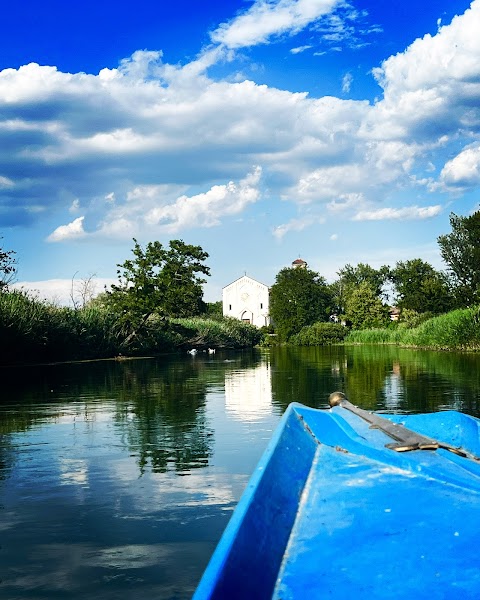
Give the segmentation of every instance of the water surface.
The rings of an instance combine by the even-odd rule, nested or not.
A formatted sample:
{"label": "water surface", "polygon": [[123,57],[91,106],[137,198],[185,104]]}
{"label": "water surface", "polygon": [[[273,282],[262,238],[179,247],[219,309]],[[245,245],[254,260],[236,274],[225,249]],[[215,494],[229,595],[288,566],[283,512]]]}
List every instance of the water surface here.
{"label": "water surface", "polygon": [[480,408],[480,355],[424,352],[372,346],[368,347],[279,349],[125,361],[107,361],[0,370],[3,384],[0,401],[0,599],[69,599],[190,598],[203,570],[251,474],[286,406],[294,400],[318,408],[326,407],[329,392],[342,389],[353,403],[368,409],[391,412],[430,412],[452,408],[478,416]]}

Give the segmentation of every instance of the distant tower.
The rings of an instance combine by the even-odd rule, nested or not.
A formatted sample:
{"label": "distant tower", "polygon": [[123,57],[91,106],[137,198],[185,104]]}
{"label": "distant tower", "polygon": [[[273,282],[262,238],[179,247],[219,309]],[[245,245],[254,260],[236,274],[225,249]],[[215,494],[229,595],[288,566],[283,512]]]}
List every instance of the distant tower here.
{"label": "distant tower", "polygon": [[298,258],[292,262],[292,268],[301,268],[306,269],[308,265],[307,266],[307,262],[300,258]]}

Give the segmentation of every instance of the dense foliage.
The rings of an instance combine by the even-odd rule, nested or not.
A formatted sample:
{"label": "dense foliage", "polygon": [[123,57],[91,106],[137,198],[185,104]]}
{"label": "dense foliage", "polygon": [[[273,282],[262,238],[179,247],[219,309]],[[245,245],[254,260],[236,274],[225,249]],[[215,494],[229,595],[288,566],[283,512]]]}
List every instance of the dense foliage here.
{"label": "dense foliage", "polygon": [[204,315],[209,318],[214,318],[223,319],[223,303],[221,300],[216,302],[207,302],[205,305],[205,310]]}
{"label": "dense foliage", "polygon": [[430,318],[415,328],[374,329],[362,331],[351,331],[345,341],[349,343],[375,343],[394,344],[405,346],[455,350],[480,350],[480,306],[470,308],[458,309],[445,314]]}
{"label": "dense foliage", "polygon": [[127,340],[139,334],[151,316],[155,315],[162,318],[173,317],[184,317],[200,314],[204,309],[202,284],[206,281],[197,274],[209,275],[209,268],[203,264],[209,255],[199,246],[187,245],[181,240],[171,240],[167,249],[158,241],[148,243],[144,250],[134,238],[133,258],[117,266],[118,284],[112,286],[111,290],[106,292],[108,305],[118,316],[125,331]]}
{"label": "dense foliage", "polygon": [[369,283],[365,281],[356,286],[347,299],[345,309],[345,316],[351,324],[354,329],[362,329],[386,326],[390,320],[389,315],[389,308],[383,303]]}
{"label": "dense foliage", "polygon": [[467,217],[458,216],[452,213],[450,217],[451,233],[439,236],[438,241],[442,258],[446,263],[453,278],[459,306],[468,306],[480,302],[480,210]]}
{"label": "dense foliage", "polygon": [[318,321],[327,321],[331,312],[332,302],[332,296],[331,291],[324,278],[317,273],[307,268],[284,268],[277,274],[275,283],[272,287],[270,293],[270,315],[274,324],[275,330],[282,340],[287,340],[293,335],[297,333],[305,326],[311,325]]}
{"label": "dense foliage", "polygon": [[367,284],[376,296],[382,299],[383,295],[384,287],[388,280],[390,275],[390,268],[387,266],[383,266],[379,269],[375,269],[368,264],[360,263],[355,266],[348,264],[337,272],[338,277],[337,281],[332,284],[332,288],[335,304],[335,311],[339,314],[344,314],[346,310],[346,304],[353,292],[362,284]]}
{"label": "dense foliage", "polygon": [[291,344],[301,346],[320,346],[341,343],[349,332],[343,325],[333,323],[317,322],[310,326],[303,327],[300,332],[291,337],[289,341]]}
{"label": "dense foliage", "polygon": [[222,320],[216,318],[191,317],[182,319],[175,319],[171,322],[181,327],[183,336],[182,347],[206,349],[204,348],[239,348],[252,347],[260,343],[262,336],[262,332],[256,326],[231,318],[226,318]]}
{"label": "dense foliage", "polygon": [[402,310],[409,309],[419,313],[424,312],[439,314],[446,312],[454,308],[454,298],[446,275],[436,270],[428,263],[420,259],[415,259],[402,262],[397,262],[396,267],[391,271],[390,278],[395,287],[396,295],[396,304]]}

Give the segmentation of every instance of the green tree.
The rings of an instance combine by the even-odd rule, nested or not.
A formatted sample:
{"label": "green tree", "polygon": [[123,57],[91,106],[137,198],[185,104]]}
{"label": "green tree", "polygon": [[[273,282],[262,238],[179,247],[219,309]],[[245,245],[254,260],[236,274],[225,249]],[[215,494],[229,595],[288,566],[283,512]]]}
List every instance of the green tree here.
{"label": "green tree", "polygon": [[205,308],[205,315],[210,318],[219,319],[223,319],[223,303],[221,300],[214,302],[207,302]]}
{"label": "green tree", "polygon": [[209,268],[203,264],[209,255],[199,246],[187,245],[181,240],[173,240],[169,242],[169,249],[165,248],[157,241],[148,243],[145,249],[134,239],[133,258],[117,266],[118,284],[112,285],[111,290],[107,291],[108,303],[119,316],[128,333],[127,342],[139,332],[153,314],[161,318],[190,316],[199,314],[204,310],[202,284],[206,281],[197,274],[209,275]]}
{"label": "green tree", "polygon": [[317,273],[309,269],[299,268],[284,268],[277,274],[275,283],[272,287],[270,293],[270,315],[273,321],[275,329],[281,339],[286,340],[292,335],[297,333],[304,327],[318,321],[327,321],[331,311],[332,301],[331,291],[324,278]]}
{"label": "green tree", "polygon": [[348,321],[350,321],[354,329],[359,329],[378,328],[385,327],[389,322],[389,310],[388,306],[384,305],[376,293],[376,290],[372,288],[368,282],[364,281],[359,284],[351,293],[346,302],[345,311],[345,315]]}
{"label": "green tree", "polygon": [[428,312],[435,315],[447,312],[454,307],[454,301],[448,278],[445,274],[434,269],[429,263],[417,258],[403,262],[399,260],[391,273],[390,278],[394,286],[397,297],[395,302],[401,310],[410,309],[419,313]]}
{"label": "green tree", "polygon": [[450,216],[451,233],[439,236],[438,241],[442,258],[445,262],[452,276],[459,305],[466,306],[480,302],[480,211],[477,211],[469,217],[456,216],[453,212]]}
{"label": "green tree", "polygon": [[336,273],[339,278],[331,286],[337,312],[341,314],[345,313],[346,304],[353,291],[362,283],[367,283],[373,291],[377,297],[381,298],[383,293],[384,286],[388,281],[390,273],[390,267],[384,265],[378,269],[376,269],[367,264],[359,263],[355,267],[350,264],[346,265]]}
{"label": "green tree", "polygon": [[11,251],[4,250],[0,245],[0,291],[8,291],[8,285],[12,282],[15,277],[16,271],[16,265],[15,252],[10,250]]}

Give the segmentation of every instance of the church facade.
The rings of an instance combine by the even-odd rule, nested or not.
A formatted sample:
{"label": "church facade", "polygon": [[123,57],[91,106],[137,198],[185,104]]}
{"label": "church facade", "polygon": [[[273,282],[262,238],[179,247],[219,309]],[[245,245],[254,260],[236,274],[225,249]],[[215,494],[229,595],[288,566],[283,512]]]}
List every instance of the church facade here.
{"label": "church facade", "polygon": [[222,296],[223,306],[223,315],[235,318],[244,322],[248,322],[259,327],[265,326],[270,324],[269,310],[269,287],[266,285],[246,275],[238,279],[223,288]]}

